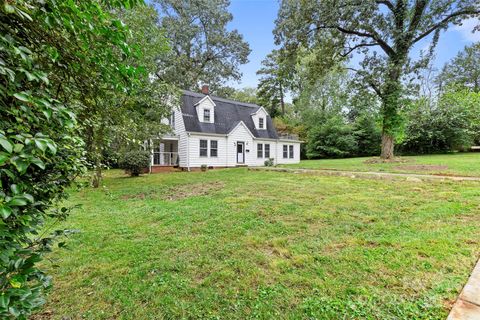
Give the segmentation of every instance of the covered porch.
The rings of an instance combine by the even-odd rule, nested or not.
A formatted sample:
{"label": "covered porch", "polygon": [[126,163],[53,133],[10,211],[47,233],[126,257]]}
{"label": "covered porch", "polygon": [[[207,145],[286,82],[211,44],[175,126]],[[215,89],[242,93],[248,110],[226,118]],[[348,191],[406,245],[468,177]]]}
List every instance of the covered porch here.
{"label": "covered porch", "polygon": [[151,140],[151,148],[152,152],[151,161],[151,167],[174,167],[178,166],[179,161],[178,154],[178,137],[174,136],[168,136],[160,138]]}

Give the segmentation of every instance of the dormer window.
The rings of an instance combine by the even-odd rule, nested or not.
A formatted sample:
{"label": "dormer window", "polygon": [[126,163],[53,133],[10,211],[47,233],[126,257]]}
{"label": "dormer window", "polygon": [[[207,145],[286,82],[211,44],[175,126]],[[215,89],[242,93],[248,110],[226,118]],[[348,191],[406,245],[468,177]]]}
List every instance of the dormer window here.
{"label": "dormer window", "polygon": [[204,109],[203,121],[206,122],[210,122],[210,109]]}
{"label": "dormer window", "polygon": [[264,118],[260,117],[259,120],[259,129],[264,129]]}

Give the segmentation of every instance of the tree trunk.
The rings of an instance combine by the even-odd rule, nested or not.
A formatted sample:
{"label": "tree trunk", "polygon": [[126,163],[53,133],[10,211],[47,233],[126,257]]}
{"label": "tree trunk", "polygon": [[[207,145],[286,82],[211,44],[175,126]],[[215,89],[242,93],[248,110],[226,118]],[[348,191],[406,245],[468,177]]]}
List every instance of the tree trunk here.
{"label": "tree trunk", "polygon": [[381,154],[381,158],[384,159],[389,160],[394,158],[394,137],[391,135],[384,132],[382,133]]}
{"label": "tree trunk", "polygon": [[284,98],[283,87],[284,86],[280,85],[280,100],[282,115],[285,115],[285,105]]}
{"label": "tree trunk", "polygon": [[387,76],[382,95],[382,109],[383,123],[382,132],[381,155],[381,159],[394,159],[394,150],[395,136],[401,129],[402,120],[400,113],[402,92],[403,90],[401,80],[400,81],[402,66],[403,66],[404,56],[398,56],[392,59],[389,62],[390,67],[387,73]]}

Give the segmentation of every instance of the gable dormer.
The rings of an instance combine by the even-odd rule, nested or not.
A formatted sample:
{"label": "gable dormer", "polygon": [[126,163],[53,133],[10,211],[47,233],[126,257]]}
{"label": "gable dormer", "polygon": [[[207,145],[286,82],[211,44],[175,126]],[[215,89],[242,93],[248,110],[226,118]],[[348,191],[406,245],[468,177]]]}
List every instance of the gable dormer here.
{"label": "gable dormer", "polygon": [[216,104],[214,102],[209,95],[207,95],[194,105],[195,106],[197,113],[198,118],[200,122],[209,123],[214,123],[215,109]]}
{"label": "gable dormer", "polygon": [[255,127],[258,130],[267,130],[267,120],[268,114],[264,108],[262,107],[260,107],[257,111],[251,114]]}

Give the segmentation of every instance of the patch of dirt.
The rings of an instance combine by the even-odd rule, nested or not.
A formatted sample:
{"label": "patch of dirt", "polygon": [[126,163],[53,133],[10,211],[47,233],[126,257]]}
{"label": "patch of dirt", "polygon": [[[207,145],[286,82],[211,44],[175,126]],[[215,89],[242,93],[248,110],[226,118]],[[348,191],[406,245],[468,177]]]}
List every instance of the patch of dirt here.
{"label": "patch of dirt", "polygon": [[187,198],[194,196],[202,196],[210,194],[223,188],[225,184],[221,181],[212,181],[214,182],[192,184],[182,185],[173,187],[168,189],[166,193],[162,197],[163,199],[175,201],[175,200],[179,200]]}
{"label": "patch of dirt", "polygon": [[121,198],[123,200],[136,199],[140,199],[142,200],[146,198],[146,197],[145,193],[140,193],[138,194],[132,194],[122,195]]}
{"label": "patch of dirt", "polygon": [[157,190],[153,190],[145,193],[129,194],[122,195],[120,198],[123,200],[137,199],[141,200],[150,199],[160,199],[173,201],[180,200],[194,196],[202,196],[210,194],[216,191],[221,190],[224,186],[224,182],[220,181],[211,181],[213,182],[208,182],[192,184],[178,185],[170,187],[166,189]]}
{"label": "patch of dirt", "polygon": [[399,157],[395,157],[397,158],[389,159],[373,158],[365,160],[363,163],[368,164],[373,164],[392,163],[407,163],[415,161],[411,159],[406,159]]}
{"label": "patch of dirt", "polygon": [[398,166],[393,169],[400,170],[408,170],[429,171],[435,171],[444,170],[448,169],[448,166],[442,165],[405,165],[401,166]]}

